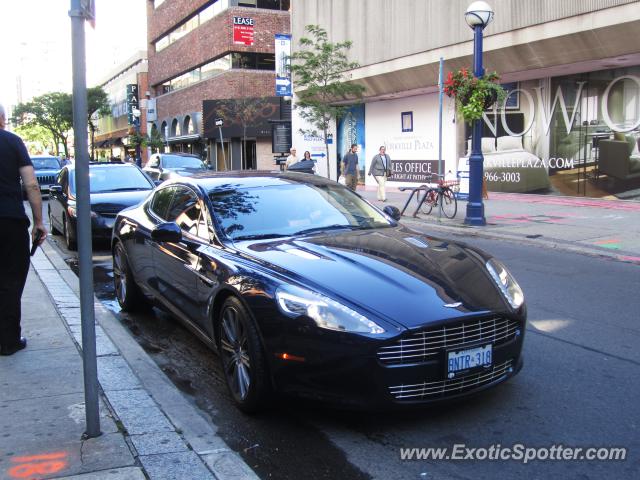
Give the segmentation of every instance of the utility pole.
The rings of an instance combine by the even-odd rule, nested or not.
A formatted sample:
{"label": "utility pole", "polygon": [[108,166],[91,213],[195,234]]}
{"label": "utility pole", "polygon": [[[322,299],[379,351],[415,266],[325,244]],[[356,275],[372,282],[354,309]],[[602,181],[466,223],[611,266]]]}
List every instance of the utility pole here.
{"label": "utility pole", "polygon": [[95,17],[94,0],[71,0],[71,8],[68,15],[71,17],[72,37],[73,93],[73,119],[75,155],[75,172],[77,211],[77,226],[82,344],[84,386],[86,425],[85,437],[92,438],[100,435],[99,397],[97,372],[92,256],[89,171],[88,140],[88,106],[86,81],[85,20],[93,21]]}

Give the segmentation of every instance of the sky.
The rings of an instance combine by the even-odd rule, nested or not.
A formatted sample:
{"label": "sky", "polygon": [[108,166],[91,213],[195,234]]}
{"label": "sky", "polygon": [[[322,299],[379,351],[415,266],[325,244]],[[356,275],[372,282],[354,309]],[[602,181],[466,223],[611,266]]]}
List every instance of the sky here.
{"label": "sky", "polygon": [[[71,33],[71,20],[68,14],[72,0],[0,0],[0,27],[2,31],[3,42],[0,48],[0,102],[8,107],[17,103],[19,86],[22,88],[24,102],[33,92],[37,95],[51,91],[72,91]],[[96,29],[85,23],[87,74],[87,86],[95,86],[105,75],[138,51],[146,49],[146,0],[96,0]]]}

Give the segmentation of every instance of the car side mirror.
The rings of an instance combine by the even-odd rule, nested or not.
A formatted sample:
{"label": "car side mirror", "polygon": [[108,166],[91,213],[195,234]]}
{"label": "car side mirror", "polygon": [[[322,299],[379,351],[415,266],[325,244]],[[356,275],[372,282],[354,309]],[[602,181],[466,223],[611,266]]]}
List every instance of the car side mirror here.
{"label": "car side mirror", "polygon": [[51,185],[49,189],[49,193],[51,194],[55,193],[56,194],[61,194],[62,192],[62,186],[59,184],[53,184],[55,185]]}
{"label": "car side mirror", "polygon": [[163,182],[163,180],[162,180],[156,179],[158,180],[154,180],[154,184],[157,186],[161,185]]}
{"label": "car side mirror", "polygon": [[400,211],[397,207],[390,205],[388,205],[384,207],[383,212],[386,214],[390,217],[397,221],[401,219],[401,215]]}
{"label": "car side mirror", "polygon": [[179,242],[182,238],[182,233],[180,227],[174,222],[166,222],[168,223],[163,223],[154,228],[151,232],[151,237],[154,241],[161,242],[166,242],[175,243]]}

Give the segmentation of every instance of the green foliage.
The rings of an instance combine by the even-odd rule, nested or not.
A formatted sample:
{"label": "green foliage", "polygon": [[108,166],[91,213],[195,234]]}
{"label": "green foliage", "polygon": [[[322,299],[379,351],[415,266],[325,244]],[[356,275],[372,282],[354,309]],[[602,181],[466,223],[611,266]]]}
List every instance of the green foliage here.
{"label": "green foliage", "polygon": [[40,125],[22,125],[15,128],[15,133],[19,135],[26,143],[30,153],[33,154],[55,151],[55,140],[51,132]]}
{"label": "green foliage", "polygon": [[486,74],[481,77],[476,77],[470,74],[468,69],[464,68],[456,72],[449,72],[447,79],[444,85],[444,93],[450,97],[455,98],[456,106],[458,110],[462,115],[465,121],[470,123],[477,119],[481,119],[483,112],[496,102],[502,102],[506,96],[506,91],[497,82],[499,79],[498,73],[494,72]]}
{"label": "green foliage", "polygon": [[52,92],[34,98],[29,102],[19,104],[14,108],[12,122],[18,126],[41,126],[51,133],[56,146],[56,152],[59,156],[58,144],[63,143],[65,157],[69,157],[67,138],[69,130],[72,128],[72,108],[71,95],[63,92]]}
{"label": "green foliage", "polygon": [[89,131],[95,131],[96,127],[92,120],[98,117],[106,116],[111,114],[111,108],[107,94],[101,86],[87,88],[88,121]]}
{"label": "green foliage", "polygon": [[359,67],[358,62],[350,62],[346,56],[353,43],[349,41],[335,43],[329,42],[327,32],[322,28],[316,25],[307,25],[304,30],[311,36],[301,38],[299,42],[300,50],[295,52],[290,58],[292,62],[290,67],[297,96],[296,108],[300,116],[315,128],[300,131],[303,133],[324,138],[327,152],[327,169],[329,169],[328,145],[326,145],[327,134],[332,120],[337,120],[344,115],[348,107],[335,104],[340,101],[350,100],[354,103],[360,101],[365,90],[363,86],[347,82],[346,72]]}
{"label": "green foliage", "polygon": [[129,134],[127,138],[128,140],[128,144],[135,148],[139,145],[144,148],[149,147],[155,150],[158,150],[163,147],[164,143],[162,138],[157,130],[152,130],[150,135],[146,135],[141,133],[137,133],[132,129]]}

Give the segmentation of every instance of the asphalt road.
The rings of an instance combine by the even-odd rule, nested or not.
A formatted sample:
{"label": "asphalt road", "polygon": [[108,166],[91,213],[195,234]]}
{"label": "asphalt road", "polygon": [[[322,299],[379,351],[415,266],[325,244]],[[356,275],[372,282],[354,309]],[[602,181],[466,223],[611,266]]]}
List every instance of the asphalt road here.
{"label": "asphalt road", "polygon": [[[110,307],[173,382],[218,426],[220,434],[264,479],[421,479],[568,478],[572,479],[611,478],[636,478],[640,467],[640,348],[640,270],[638,266],[547,249],[491,240],[472,239],[469,243],[481,247],[504,261],[524,288],[529,310],[529,321],[525,341],[525,366],[519,375],[501,386],[465,402],[436,409],[371,414],[339,411],[291,399],[282,399],[267,412],[251,418],[238,412],[228,396],[216,356],[169,316],[157,310],[144,316],[120,313],[112,294],[110,253],[103,246],[94,245],[94,271],[96,295]],[[400,448],[445,447],[451,449],[458,443],[470,448],[511,447],[517,443],[533,449],[561,444],[565,447],[627,447],[626,461],[533,461],[527,464],[518,461],[474,460],[401,460]],[[63,238],[52,238],[72,266],[76,256],[64,248]]]}

